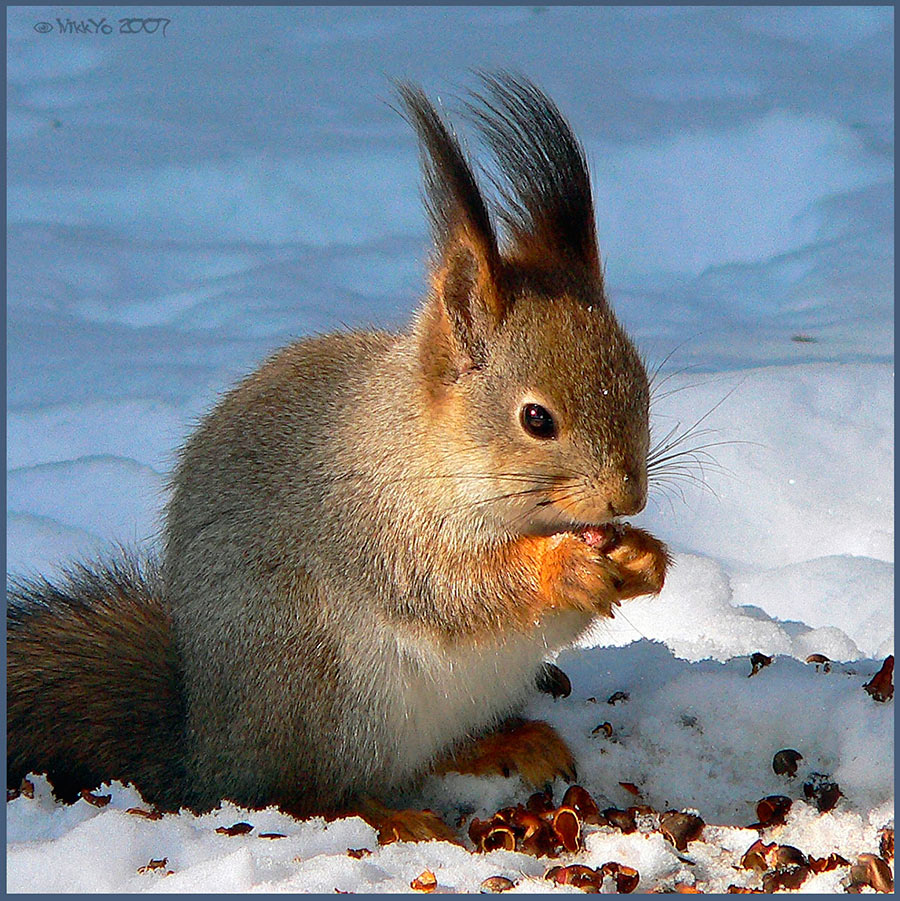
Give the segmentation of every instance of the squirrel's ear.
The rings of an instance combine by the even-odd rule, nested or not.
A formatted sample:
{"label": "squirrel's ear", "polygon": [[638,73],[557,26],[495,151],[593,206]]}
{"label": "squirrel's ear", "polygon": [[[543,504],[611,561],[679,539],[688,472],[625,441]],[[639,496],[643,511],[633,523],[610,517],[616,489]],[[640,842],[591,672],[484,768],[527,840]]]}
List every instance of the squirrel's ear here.
{"label": "squirrel's ear", "polygon": [[581,264],[590,276],[602,281],[589,173],[583,149],[556,105],[529,80],[506,73],[496,75],[480,74],[487,90],[485,96],[474,94],[475,102],[468,107],[469,113],[497,158],[503,177],[496,182],[504,205],[498,212],[512,239],[513,256],[533,262],[544,260],[556,265]]}
{"label": "squirrel's ear", "polygon": [[455,357],[453,368],[458,372],[481,365],[490,333],[503,321],[506,311],[500,284],[501,262],[494,230],[483,198],[458,140],[448,129],[438,113],[420,89],[407,83],[397,87],[408,120],[416,131],[420,144],[426,203],[436,249],[432,272],[432,301],[426,319],[443,334],[443,341],[452,343],[452,347],[434,349],[449,359]]}
{"label": "squirrel's ear", "polygon": [[504,311],[502,297],[493,274],[478,246],[470,242],[466,235],[458,235],[444,250],[440,264],[432,271],[432,297],[430,303],[440,318],[445,318],[452,347],[448,349],[455,359],[453,367],[457,373],[482,366],[486,360],[488,339],[503,319]]}

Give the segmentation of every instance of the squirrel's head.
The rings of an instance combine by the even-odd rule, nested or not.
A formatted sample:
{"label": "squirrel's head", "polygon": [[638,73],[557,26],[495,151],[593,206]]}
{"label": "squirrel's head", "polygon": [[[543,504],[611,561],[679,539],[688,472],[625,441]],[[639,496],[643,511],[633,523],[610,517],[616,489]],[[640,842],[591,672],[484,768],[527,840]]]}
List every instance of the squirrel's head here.
{"label": "squirrel's head", "polygon": [[501,246],[494,223],[459,142],[421,91],[406,84],[399,89],[408,117],[420,138],[427,202],[436,247],[429,296],[417,322],[418,360],[442,464],[453,475],[460,492],[460,508],[475,510],[513,532],[573,531],[639,512],[646,502],[649,389],[645,367],[606,299],[597,242],[589,176],[583,150],[553,102],[527,80],[504,75],[483,77],[487,90],[469,110],[500,165],[498,219],[506,234]]}

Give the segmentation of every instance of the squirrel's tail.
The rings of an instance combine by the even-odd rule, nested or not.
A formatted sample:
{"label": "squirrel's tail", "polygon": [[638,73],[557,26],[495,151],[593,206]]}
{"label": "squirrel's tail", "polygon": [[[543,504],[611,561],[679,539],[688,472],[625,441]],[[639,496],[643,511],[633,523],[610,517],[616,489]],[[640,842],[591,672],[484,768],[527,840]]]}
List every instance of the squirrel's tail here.
{"label": "squirrel's tail", "polygon": [[43,579],[14,582],[8,589],[7,626],[7,767],[9,788],[17,788],[27,772],[47,773],[57,796],[71,802],[82,791],[113,779],[135,783],[147,801],[167,810],[177,809],[184,793],[183,755],[184,703],[177,659],[157,565],[124,556],[95,566],[75,565],[55,585]]}

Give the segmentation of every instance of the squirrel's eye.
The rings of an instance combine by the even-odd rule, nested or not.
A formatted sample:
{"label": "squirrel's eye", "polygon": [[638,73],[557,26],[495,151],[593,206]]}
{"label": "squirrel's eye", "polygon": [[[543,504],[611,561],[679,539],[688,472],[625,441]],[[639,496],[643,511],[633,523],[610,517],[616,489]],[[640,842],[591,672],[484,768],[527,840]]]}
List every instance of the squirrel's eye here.
{"label": "squirrel's eye", "polygon": [[521,422],[524,429],[533,437],[543,439],[556,438],[556,426],[552,414],[545,408],[535,403],[528,403],[521,408]]}

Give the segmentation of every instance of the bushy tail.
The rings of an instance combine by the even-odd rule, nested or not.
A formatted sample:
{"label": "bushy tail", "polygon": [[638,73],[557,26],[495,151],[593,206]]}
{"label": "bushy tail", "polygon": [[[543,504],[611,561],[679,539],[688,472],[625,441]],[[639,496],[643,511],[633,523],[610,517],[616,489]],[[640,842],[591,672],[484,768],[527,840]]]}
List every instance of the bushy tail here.
{"label": "bushy tail", "polygon": [[7,627],[8,787],[17,787],[28,772],[47,773],[58,797],[71,802],[83,790],[113,779],[135,783],[147,801],[167,810],[177,809],[183,796],[183,752],[184,704],[177,660],[157,565],[123,557],[94,566],[78,565],[67,571],[57,585],[42,579],[14,582],[8,589]]}

